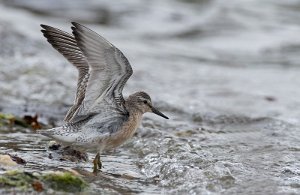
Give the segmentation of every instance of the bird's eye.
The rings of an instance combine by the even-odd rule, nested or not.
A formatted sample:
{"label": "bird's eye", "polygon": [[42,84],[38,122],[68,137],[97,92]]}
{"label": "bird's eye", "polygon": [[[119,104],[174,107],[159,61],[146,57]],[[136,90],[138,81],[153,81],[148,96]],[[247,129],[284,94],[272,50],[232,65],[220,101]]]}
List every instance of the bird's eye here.
{"label": "bird's eye", "polygon": [[142,102],[145,104],[147,104],[147,101],[145,100]]}

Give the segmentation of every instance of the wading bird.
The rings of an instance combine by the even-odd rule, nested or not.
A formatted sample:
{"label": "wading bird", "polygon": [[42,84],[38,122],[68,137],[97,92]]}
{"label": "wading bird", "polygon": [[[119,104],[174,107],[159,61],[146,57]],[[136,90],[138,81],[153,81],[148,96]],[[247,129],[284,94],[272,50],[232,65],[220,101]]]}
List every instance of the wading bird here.
{"label": "wading bird", "polygon": [[63,31],[53,27],[45,25],[41,25],[43,34],[51,45],[78,69],[79,74],[77,84],[77,88],[76,97],[73,105],[69,110],[64,120],[65,124],[62,126],[47,130],[38,131],[41,134],[52,138],[66,146],[71,146],[81,151],[89,151],[96,152],[93,171],[95,175],[102,166],[100,155],[102,151],[111,149],[120,145],[133,136],[142,119],[142,115],[147,112],[152,112],[167,119],[169,118],[159,111],[152,104],[150,96],[144,92],[137,92],[129,96],[126,100],[123,98],[122,91],[126,82],[133,73],[131,65],[121,51],[101,36],[83,25],[73,22],[72,30],[72,34]]}

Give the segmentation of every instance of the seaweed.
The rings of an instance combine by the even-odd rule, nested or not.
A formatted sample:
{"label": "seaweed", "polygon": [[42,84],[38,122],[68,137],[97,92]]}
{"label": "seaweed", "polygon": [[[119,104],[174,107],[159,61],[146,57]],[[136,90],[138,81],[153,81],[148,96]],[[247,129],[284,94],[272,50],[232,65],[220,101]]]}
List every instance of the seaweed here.
{"label": "seaweed", "polygon": [[34,190],[40,192],[50,188],[56,191],[71,192],[81,192],[87,188],[88,184],[81,178],[69,172],[62,172],[60,171],[44,173],[33,173],[15,170],[11,171],[6,171],[4,174],[0,176],[0,188],[17,188],[18,190],[25,191],[29,192]]}

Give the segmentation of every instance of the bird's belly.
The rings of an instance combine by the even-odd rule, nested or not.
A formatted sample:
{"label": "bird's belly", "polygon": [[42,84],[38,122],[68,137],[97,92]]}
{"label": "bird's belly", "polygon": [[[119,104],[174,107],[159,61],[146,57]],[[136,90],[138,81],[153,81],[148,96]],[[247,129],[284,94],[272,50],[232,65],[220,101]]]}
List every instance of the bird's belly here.
{"label": "bird's belly", "polygon": [[137,130],[135,129],[131,129],[133,130],[129,130],[117,132],[116,133],[112,135],[107,139],[105,149],[111,149],[119,146],[132,137],[134,133]]}

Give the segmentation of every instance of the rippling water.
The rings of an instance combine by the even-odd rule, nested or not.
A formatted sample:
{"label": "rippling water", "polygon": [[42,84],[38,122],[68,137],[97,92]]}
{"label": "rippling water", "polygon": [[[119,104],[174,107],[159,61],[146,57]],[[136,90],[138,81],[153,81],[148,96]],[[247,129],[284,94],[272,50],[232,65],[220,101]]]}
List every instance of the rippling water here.
{"label": "rippling water", "polygon": [[[300,2],[295,0],[282,1],[276,0],[253,0],[239,1],[203,0],[129,1],[113,2],[93,0],[86,4],[86,1],[2,0],[0,6],[0,93],[0,107],[3,112],[24,113],[38,113],[42,122],[59,125],[67,108],[73,101],[77,74],[75,69],[56,53],[41,35],[39,24],[43,23],[56,26],[70,32],[70,20],[83,23],[101,34],[121,49],[131,62],[134,72],[124,91],[126,95],[139,90],[147,91],[151,95],[153,100],[171,119],[167,121],[150,114],[146,114],[136,136],[123,146],[102,156],[104,167],[103,174],[95,178],[85,176],[93,185],[91,192],[132,193],[157,194],[161,193],[218,194],[300,194],[300,135],[299,130],[300,120],[300,71],[299,66],[300,54]],[[1,133],[0,153],[11,152],[27,160],[26,170],[44,170],[62,168],[75,168],[82,171],[91,171],[91,163],[75,163],[49,159],[45,150],[48,140],[29,131],[21,133],[16,131],[11,133]]]}

